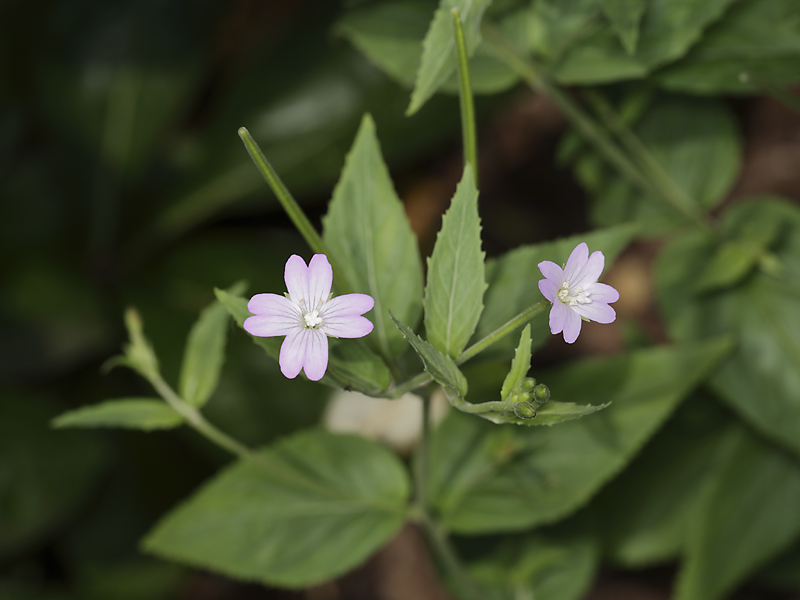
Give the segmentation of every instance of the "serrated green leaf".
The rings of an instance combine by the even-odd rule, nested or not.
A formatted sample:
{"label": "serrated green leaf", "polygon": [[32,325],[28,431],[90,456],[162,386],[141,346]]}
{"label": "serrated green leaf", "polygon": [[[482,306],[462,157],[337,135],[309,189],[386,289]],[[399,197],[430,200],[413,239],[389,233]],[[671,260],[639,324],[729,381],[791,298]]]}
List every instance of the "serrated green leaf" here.
{"label": "serrated green leaf", "polygon": [[390,313],[391,318],[398,329],[416,351],[423,363],[425,369],[437,383],[450,389],[463,399],[467,393],[467,381],[452,358],[439,352],[428,343],[419,337]]}
{"label": "serrated green leaf", "polygon": [[115,427],[148,431],[174,428],[183,424],[184,418],[162,400],[149,398],[122,398],[86,406],[64,413],[52,420],[51,425],[56,428],[68,428],[72,427],[87,428],[94,428]]}
{"label": "serrated green leaf", "polygon": [[404,211],[403,206],[396,194],[381,154],[372,119],[365,115],[333,195],[327,215],[323,219],[323,239],[356,292],[368,293],[376,302],[372,313],[375,329],[369,337],[384,358],[396,356],[406,348],[403,337],[390,321],[388,314],[389,309],[401,320],[413,327],[418,323],[421,311],[422,281],[422,268],[417,242]]}
{"label": "serrated green leaf", "polygon": [[188,500],[168,514],[142,542],[145,550],[163,557],[220,572],[236,578],[293,588],[313,585],[333,578],[358,565],[391,539],[405,522],[409,485],[406,470],[397,458],[379,445],[354,436],[338,436],[320,431],[307,431],[288,438],[248,459],[238,461],[215,477]]}
{"label": "serrated green leaf", "polygon": [[[190,405],[199,408],[205,404],[216,389],[225,356],[225,345],[229,320],[228,309],[216,300],[202,312],[199,319],[193,326],[188,336],[179,379],[179,394]],[[240,295],[246,287],[245,283],[240,283],[228,290],[231,295]]]}
{"label": "serrated green leaf", "polygon": [[[481,339],[530,306],[542,300],[537,281],[543,278],[537,264],[546,259],[563,265],[572,251],[579,243],[586,242],[591,251],[601,250],[606,258],[605,270],[609,268],[618,255],[629,243],[637,231],[637,227],[633,225],[623,225],[540,244],[520,247],[496,259],[487,262],[487,280],[489,285],[485,298],[485,305],[474,339]],[[551,336],[546,317],[541,316],[531,322],[531,336],[535,350]],[[507,356],[513,351],[514,341],[510,335],[495,344],[487,352],[495,356]]]}
{"label": "serrated green leaf", "polygon": [[[761,91],[759,82],[780,86],[787,86],[800,81],[800,22],[797,18],[797,3],[793,0],[749,0],[734,3],[720,21],[711,26],[684,58],[654,74],[654,81],[669,89],[683,92],[705,94],[757,93]],[[741,77],[745,72],[752,77]]]}
{"label": "serrated green leaf", "polygon": [[777,448],[760,439],[740,424],[735,424],[724,441],[722,465],[710,484],[689,526],[690,533],[684,562],[678,577],[676,600],[715,600],[725,595],[765,563],[787,548],[800,534],[800,465]]}
{"label": "serrated green leaf", "polygon": [[480,42],[480,25],[483,15],[492,0],[441,0],[432,20],[423,42],[422,56],[410,102],[406,114],[410,116],[417,112],[425,103],[456,71],[455,42],[451,9],[458,8],[462,20],[468,56],[472,56]]}
{"label": "serrated green leaf", "polygon": [[484,262],[485,253],[481,250],[480,221],[478,210],[478,192],[471,166],[467,164],[450,206],[443,218],[443,222],[432,255],[428,260],[428,270],[424,301],[425,317],[425,329],[429,343],[438,350],[454,358],[460,355],[474,332],[483,308],[483,296],[486,289]]}
{"label": "serrated green leaf", "polygon": [[549,531],[545,533],[539,532],[521,537],[508,537],[486,557],[467,565],[470,572],[486,593],[488,600],[517,600],[523,598],[543,598],[547,600],[578,600],[584,596],[591,585],[599,563],[599,549],[595,540],[585,535],[566,534],[559,531]]}
{"label": "serrated green leaf", "polygon": [[607,481],[623,468],[682,400],[730,350],[730,342],[716,342],[639,351],[624,356],[587,361],[542,374],[553,395],[581,403],[614,401],[609,408],[590,418],[572,421],[556,428],[542,428],[534,434],[523,428],[495,427],[481,420],[453,411],[434,434],[431,450],[430,497],[445,526],[457,533],[474,534],[524,529],[563,518],[582,506]]}
{"label": "serrated green leaf", "polygon": [[526,325],[521,334],[519,344],[517,348],[508,373],[504,381],[500,391],[501,401],[509,401],[513,391],[521,382],[526,377],[531,365],[531,358],[532,356],[531,347],[530,324]]}
{"label": "serrated green leaf", "polygon": [[646,4],[647,8],[642,18],[636,52],[630,56],[611,27],[599,26],[568,49],[551,68],[558,81],[568,85],[608,83],[615,81],[642,78],[655,68],[681,58],[701,36],[704,29],[722,16],[733,0],[709,0],[702,2],[691,0],[654,0]]}
{"label": "serrated green leaf", "polygon": [[791,203],[773,201],[742,204],[730,209],[731,221],[736,220],[736,213],[741,212],[754,220],[756,212],[768,212],[783,223],[784,230],[770,249],[783,266],[783,272],[777,277],[756,269],[736,287],[702,295],[692,294],[696,276],[714,254],[714,243],[698,235],[687,235],[676,240],[664,250],[658,261],[656,275],[660,303],[671,337],[683,341],[698,340],[722,334],[733,334],[737,342],[736,349],[714,374],[710,381],[713,388],[728,405],[763,435],[784,445],[800,456],[800,439],[797,434],[800,417],[800,270],[800,211]]}
{"label": "serrated green leaf", "polygon": [[544,405],[536,408],[537,414],[535,418],[522,419],[509,412],[498,412],[480,413],[479,416],[496,424],[516,424],[530,427],[537,426],[550,426],[573,420],[599,411],[609,407],[611,403],[592,405],[580,405],[572,403],[549,400]]}
{"label": "serrated green leaf", "polygon": [[607,18],[608,18],[628,55],[635,55],[639,34],[639,25],[647,5],[646,0],[601,0],[600,4]]}

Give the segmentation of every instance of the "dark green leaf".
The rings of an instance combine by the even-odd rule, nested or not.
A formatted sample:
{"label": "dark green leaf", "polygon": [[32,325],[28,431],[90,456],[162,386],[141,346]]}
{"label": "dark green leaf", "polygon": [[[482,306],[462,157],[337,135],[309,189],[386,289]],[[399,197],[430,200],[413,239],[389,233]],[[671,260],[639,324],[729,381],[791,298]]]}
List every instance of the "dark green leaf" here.
{"label": "dark green leaf", "polygon": [[406,472],[399,460],[382,447],[361,438],[309,431],[291,437],[227,468],[187,501],[167,515],[143,541],[144,549],[160,556],[220,572],[236,578],[295,588],[316,584],[330,579],[358,565],[392,538],[405,521],[409,485]]}
{"label": "dark green leaf", "polygon": [[[187,403],[198,408],[203,406],[211,396],[216,388],[225,356],[225,345],[229,321],[228,311],[219,301],[215,301],[202,312],[200,318],[193,326],[188,337],[180,374],[179,387],[179,394]],[[228,291],[233,295],[239,295],[245,290],[245,284],[241,283]]]}
{"label": "dark green leaf", "polygon": [[523,330],[520,337],[520,341],[511,364],[511,367],[504,381],[500,391],[501,401],[509,401],[514,390],[522,381],[526,377],[531,365],[531,359],[532,355],[531,348],[530,323]]}
{"label": "dark green leaf", "polygon": [[439,352],[428,343],[419,337],[390,313],[390,317],[417,353],[422,361],[425,369],[437,383],[450,389],[462,399],[467,395],[467,381],[455,363],[452,358]]}
{"label": "dark green leaf", "polygon": [[[610,267],[618,254],[626,247],[637,231],[636,226],[624,225],[573,236],[552,242],[520,247],[498,258],[487,263],[487,279],[489,287],[485,297],[485,307],[478,325],[475,338],[481,339],[527,308],[543,299],[538,287],[538,281],[543,278],[537,266],[540,261],[549,260],[563,265],[576,245],[584,241],[588,244],[590,251],[601,250],[606,258],[606,270]],[[545,313],[531,322],[531,334],[534,349],[543,344],[550,334]],[[494,355],[508,355],[513,351],[514,343],[512,336],[508,336],[492,346],[489,351]]]}
{"label": "dark green leaf", "polygon": [[623,468],[680,402],[707,374],[730,349],[730,343],[718,342],[645,350],[614,358],[586,361],[541,375],[554,396],[582,403],[614,402],[609,408],[595,415],[553,428],[541,428],[534,433],[525,428],[496,427],[467,415],[452,413],[435,433],[432,444],[430,495],[446,526],[459,533],[483,533],[523,529],[563,518],[581,506],[607,481]]}
{"label": "dark green leaf", "polygon": [[170,429],[183,425],[184,419],[162,400],[146,398],[122,398],[82,407],[65,413],[52,420],[52,426],[58,428],[76,427],[91,428],[116,427],[148,431],[160,429]]}
{"label": "dark green leaf", "polygon": [[639,35],[639,27],[641,18],[647,6],[647,2],[643,0],[601,0],[601,6],[606,16],[610,21],[626,52],[630,55],[635,54]]}
{"label": "dark green leaf", "polygon": [[422,267],[416,238],[412,232],[402,204],[396,194],[381,154],[372,119],[366,115],[345,164],[341,178],[334,191],[327,215],[323,220],[324,232],[323,238],[348,281],[355,287],[354,291],[369,294],[375,300],[375,307],[371,314],[375,327],[370,336],[382,356],[386,358],[398,355],[405,349],[403,337],[389,320],[388,309],[399,319],[413,327],[418,323],[421,311],[422,281]]}
{"label": "dark green leaf", "polygon": [[471,57],[480,42],[480,25],[483,15],[491,0],[440,0],[440,5],[436,11],[423,41],[421,62],[417,74],[410,104],[406,112],[409,116],[417,112],[434,93],[452,76],[456,69],[455,42],[452,9],[458,8],[463,25],[467,52]]}
{"label": "dark green leaf", "polygon": [[[760,90],[759,81],[783,87],[800,81],[800,21],[797,17],[797,3],[793,0],[750,0],[734,3],[721,20],[710,28],[684,58],[654,75],[655,80],[666,88],[684,92],[707,94],[752,93]],[[741,77],[744,72],[750,77]]]}
{"label": "dark green leaf", "polygon": [[474,332],[483,308],[483,296],[486,289],[484,261],[485,253],[481,250],[480,223],[478,212],[478,194],[472,169],[467,164],[450,207],[445,214],[432,255],[428,260],[428,269],[424,303],[425,313],[425,329],[429,343],[438,350],[454,358],[459,356]]}
{"label": "dark green leaf", "polygon": [[800,417],[800,268],[800,211],[790,203],[763,201],[756,203],[744,203],[730,210],[723,222],[734,223],[740,220],[737,213],[755,221],[763,211],[782,223],[783,231],[770,248],[782,266],[781,274],[774,276],[759,269],[747,276],[737,287],[701,295],[693,292],[698,272],[702,273],[716,250],[713,242],[699,235],[685,235],[666,248],[660,257],[656,272],[660,303],[671,335],[681,341],[699,340],[723,334],[733,334],[738,342],[735,352],[717,370],[711,380],[712,386],[722,399],[762,434],[800,453],[800,439],[797,434]]}
{"label": "dark green leaf", "polygon": [[523,598],[542,598],[548,600],[578,600],[584,597],[592,583],[599,561],[599,553],[596,542],[587,536],[564,535],[554,532],[530,534],[524,537],[509,537],[485,559],[469,564],[469,570],[486,592],[488,600],[517,600]]}
{"label": "dark green leaf", "polygon": [[676,600],[715,600],[725,595],[754,571],[789,546],[800,534],[800,465],[778,449],[757,437],[741,425],[736,425],[728,433],[722,449],[724,462],[713,478],[690,524],[686,557],[678,578]]}

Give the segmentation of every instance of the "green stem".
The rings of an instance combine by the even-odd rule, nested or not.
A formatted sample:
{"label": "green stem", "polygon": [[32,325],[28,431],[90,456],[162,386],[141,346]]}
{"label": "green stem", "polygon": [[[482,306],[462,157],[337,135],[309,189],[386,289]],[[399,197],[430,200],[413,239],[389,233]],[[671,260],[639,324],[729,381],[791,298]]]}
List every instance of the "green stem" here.
{"label": "green stem", "polygon": [[670,205],[707,233],[714,233],[697,208],[697,203],[677,184],[656,159],[645,145],[624,122],[603,96],[593,90],[585,90],[585,96],[612,131],[626,147],[630,155],[638,158],[641,167],[650,181],[656,182],[656,186],[660,192],[660,197],[667,201]]}
{"label": "green stem", "polygon": [[[542,301],[527,308],[504,324],[462,352],[455,360],[456,364],[460,365],[469,360],[510,333],[515,329],[521,326],[551,305],[548,301]],[[398,398],[404,394],[429,383],[432,379],[429,373],[422,372],[395,387],[389,395],[390,398]]]}
{"label": "green stem", "polygon": [[463,29],[458,9],[454,7],[451,12],[453,16],[457,55],[460,103],[464,159],[465,164],[469,164],[472,168],[476,186],[478,186],[477,140],[473,97],[468,62],[468,57]]}
{"label": "green stem", "polygon": [[493,401],[476,404],[471,403],[461,398],[456,397],[451,399],[451,401],[460,411],[472,414],[478,414],[488,412],[498,412],[507,411],[514,412],[517,403],[512,402]]}
{"label": "green stem", "polygon": [[341,294],[351,293],[353,289],[344,278],[342,270],[338,266],[326,245],[298,204],[272,167],[247,129],[241,126],[238,133],[256,166],[278,199],[288,216],[314,252],[320,254],[325,254],[332,266],[335,280]]}
{"label": "green stem", "polygon": [[184,417],[189,425],[209,440],[240,458],[250,458],[252,454],[251,450],[218,429],[206,420],[197,409],[184,401],[164,380],[158,372],[149,372],[144,375],[167,403],[177,412]]}
{"label": "green stem", "polygon": [[[706,232],[711,232],[710,227],[696,211],[682,190],[675,191],[677,186],[669,179],[670,183],[663,188],[665,182],[660,178],[660,184],[652,182],[642,168],[617,146],[612,137],[601,127],[581,107],[549,80],[546,74],[516,48],[495,28],[485,23],[482,29],[484,41],[489,49],[533,88],[547,95],[562,111],[586,140],[590,142],[619,172],[644,191],[669,203]],[[643,148],[642,144],[638,140],[632,145]]]}
{"label": "green stem", "polygon": [[416,501],[424,513],[428,512],[427,484],[428,478],[429,450],[430,426],[430,393],[421,393],[422,409],[422,417],[420,439],[415,452],[414,475],[416,494]]}
{"label": "green stem", "polygon": [[421,524],[432,549],[443,567],[449,574],[452,582],[460,597],[469,600],[483,600],[484,596],[480,592],[475,583],[467,572],[450,543],[445,532],[426,512],[421,519]]}

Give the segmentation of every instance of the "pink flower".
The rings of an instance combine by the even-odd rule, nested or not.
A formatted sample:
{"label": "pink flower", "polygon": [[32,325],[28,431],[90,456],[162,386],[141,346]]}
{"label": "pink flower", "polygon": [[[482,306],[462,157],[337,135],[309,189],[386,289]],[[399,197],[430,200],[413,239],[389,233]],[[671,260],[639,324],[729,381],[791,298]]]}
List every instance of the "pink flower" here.
{"label": "pink flower", "polygon": [[254,295],[248,303],[248,310],[255,315],[245,319],[243,327],[249,334],[260,337],[286,336],[281,347],[279,361],[281,372],[288,378],[295,378],[303,368],[309,380],[317,381],[322,378],[327,368],[328,360],[328,345],[327,336],[346,338],[360,338],[372,332],[373,324],[361,315],[374,307],[374,298],[364,294],[348,294],[331,299],[332,269],[325,255],[315,254],[308,265],[300,256],[292,255],[286,263],[284,277],[288,293],[284,296],[268,293]]}
{"label": "pink flower", "polygon": [[601,251],[595,251],[590,257],[587,243],[580,243],[572,252],[564,269],[550,261],[542,261],[538,266],[545,279],[538,281],[539,288],[543,295],[553,304],[549,318],[551,333],[557,334],[563,331],[564,340],[568,343],[574,343],[580,332],[582,319],[608,324],[615,320],[617,314],[609,304],[619,300],[619,292],[611,286],[596,282],[603,270],[605,259]]}

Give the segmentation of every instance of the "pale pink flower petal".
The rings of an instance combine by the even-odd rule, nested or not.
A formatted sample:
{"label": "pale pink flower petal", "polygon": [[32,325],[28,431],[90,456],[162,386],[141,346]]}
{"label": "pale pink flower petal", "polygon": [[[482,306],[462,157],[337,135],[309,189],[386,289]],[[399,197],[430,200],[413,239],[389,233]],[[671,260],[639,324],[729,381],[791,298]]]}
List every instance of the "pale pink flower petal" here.
{"label": "pale pink flower petal", "polygon": [[545,278],[538,282],[540,291],[552,304],[549,321],[552,334],[563,333],[564,340],[568,343],[573,343],[579,335],[581,327],[581,317],[600,323],[611,323],[616,319],[616,312],[608,304],[619,300],[619,293],[610,286],[597,282],[604,266],[605,258],[601,251],[596,251],[590,255],[587,244],[581,242],[572,252],[563,271],[554,263],[547,261],[539,262],[539,268]]}
{"label": "pale pink flower petal", "polygon": [[280,335],[286,336],[281,348],[279,359],[281,371],[287,378],[295,378],[302,369],[310,380],[317,381],[325,375],[329,358],[327,335],[345,338],[363,337],[373,330],[372,322],[360,315],[374,308],[374,300],[366,294],[351,294],[329,299],[332,282],[332,269],[326,255],[318,254],[313,256],[308,266],[302,258],[296,255],[291,256],[286,263],[284,275],[289,298],[272,294],[256,294],[248,304],[248,309],[255,315],[245,320],[244,327],[252,335],[264,337]]}

